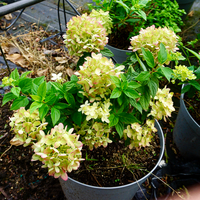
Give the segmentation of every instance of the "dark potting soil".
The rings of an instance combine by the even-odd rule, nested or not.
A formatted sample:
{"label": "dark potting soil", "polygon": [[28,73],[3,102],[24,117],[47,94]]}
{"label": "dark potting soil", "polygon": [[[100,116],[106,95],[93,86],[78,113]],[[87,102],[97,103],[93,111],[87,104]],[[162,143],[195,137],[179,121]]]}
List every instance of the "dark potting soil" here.
{"label": "dark potting soil", "polygon": [[95,186],[104,187],[108,187],[119,186],[127,184],[134,182],[138,180],[144,176],[155,167],[158,160],[160,151],[159,138],[157,133],[153,141],[149,147],[141,148],[139,151],[134,148],[132,150],[125,146],[123,142],[121,143],[114,143],[109,144],[106,148],[100,147],[91,151],[84,147],[83,152],[83,156],[84,158],[88,157],[81,164],[80,168],[76,171],[73,171],[68,175],[72,178],[80,182]]}

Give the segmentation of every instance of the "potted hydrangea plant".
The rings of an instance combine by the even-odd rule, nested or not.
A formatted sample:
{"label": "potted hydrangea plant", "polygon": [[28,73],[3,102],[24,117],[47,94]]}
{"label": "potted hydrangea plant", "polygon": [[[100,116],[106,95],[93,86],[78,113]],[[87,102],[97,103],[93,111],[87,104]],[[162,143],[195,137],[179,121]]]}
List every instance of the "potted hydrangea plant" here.
{"label": "potted hydrangea plant", "polygon": [[[80,56],[79,64],[76,74],[72,75],[70,81],[65,81],[61,74],[53,75],[52,81],[46,82],[44,77],[31,78],[27,77],[30,72],[25,72],[20,76],[17,70],[13,71],[9,77],[5,77],[2,81],[2,86],[12,86],[11,90],[3,97],[3,105],[12,100],[11,110],[16,110],[10,122],[14,135],[11,143],[17,145],[32,145],[34,153],[32,159],[41,161],[44,168],[48,168],[49,175],[59,178],[65,193],[68,199],[121,199],[128,200],[132,198],[139,187],[155,169],[162,157],[164,150],[164,140],[162,131],[157,121],[169,117],[174,110],[172,98],[173,94],[166,86],[161,87],[159,83],[164,79],[170,81],[173,71],[163,65],[177,59],[181,56],[176,51],[177,38],[172,36],[172,32],[166,28],[157,29],[150,27],[142,31],[138,37],[132,38],[130,48],[133,52],[125,67],[121,65],[115,66],[111,59],[103,56],[108,54],[104,47],[108,41],[107,32],[110,28],[109,20],[104,21],[84,14],[73,18],[67,23],[68,27],[65,38],[65,42],[70,54]],[[108,168],[109,173],[115,169],[120,169],[120,176],[115,178],[114,182],[119,182],[117,187],[100,187],[101,185],[94,175],[93,170],[100,171],[101,177],[105,176],[102,168]],[[158,155],[155,164],[152,168],[146,169],[133,161],[137,153],[140,157],[141,151],[146,152],[154,164],[156,153],[152,144],[156,144],[156,135],[159,136],[160,145]],[[92,186],[73,179],[67,175],[76,177],[76,171],[84,174],[87,170],[92,173],[99,186]],[[120,184],[125,170],[132,175],[132,183]],[[112,151],[111,156],[103,157],[96,159],[91,152],[97,153],[98,151],[105,152]],[[160,34],[166,38],[166,43],[161,37],[149,44],[152,35]],[[107,166],[109,159],[116,158],[114,166]],[[142,178],[135,178],[134,171],[141,171]],[[98,169],[98,164],[105,161],[107,165]],[[108,13],[104,13],[105,19],[109,18]],[[80,188],[74,188],[75,184]],[[112,174],[107,179],[111,179]]]}
{"label": "potted hydrangea plant", "polygon": [[[199,145],[200,139],[199,135],[200,131],[199,117],[198,110],[199,105],[199,101],[200,81],[199,83],[200,75],[200,67],[193,66],[187,67],[184,65],[177,65],[173,71],[173,77],[172,81],[174,84],[177,80],[182,86],[180,101],[180,106],[173,133],[174,142],[175,142],[182,156],[187,159],[198,159],[200,156],[200,150]],[[200,55],[192,50],[186,48],[189,52],[193,54],[200,61]]]}
{"label": "potted hydrangea plant", "polygon": [[178,3],[174,0],[175,1],[167,0],[143,0],[111,1],[107,0],[101,1],[97,0],[93,0],[94,2],[93,4],[89,4],[90,11],[94,13],[94,10],[108,12],[113,24],[109,33],[109,42],[107,46],[114,54],[114,58],[117,63],[123,63],[129,55],[126,54],[131,52],[128,49],[130,42],[130,38],[134,36],[138,35],[141,29],[145,29],[153,25],[157,28],[159,27],[162,28],[166,27],[176,33],[181,32],[181,27],[183,23],[181,16],[185,15],[185,11],[180,9]]}

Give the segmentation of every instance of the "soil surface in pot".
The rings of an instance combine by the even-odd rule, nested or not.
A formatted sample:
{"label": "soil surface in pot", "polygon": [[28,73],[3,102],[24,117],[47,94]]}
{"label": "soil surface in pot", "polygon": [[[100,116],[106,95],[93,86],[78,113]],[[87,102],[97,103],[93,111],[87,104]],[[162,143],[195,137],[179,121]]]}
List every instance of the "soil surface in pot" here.
{"label": "soil surface in pot", "polygon": [[160,151],[159,138],[157,134],[154,136],[154,140],[149,147],[142,148],[138,150],[134,149],[136,148],[130,149],[127,145],[126,148],[123,142],[109,144],[106,148],[100,147],[91,151],[84,147],[82,152],[85,159],[81,164],[80,168],[76,171],[73,171],[68,175],[72,178],[80,182],[95,186],[104,187],[108,187],[119,186],[127,184],[133,182],[140,179],[150,171],[152,170],[157,163],[159,156]]}

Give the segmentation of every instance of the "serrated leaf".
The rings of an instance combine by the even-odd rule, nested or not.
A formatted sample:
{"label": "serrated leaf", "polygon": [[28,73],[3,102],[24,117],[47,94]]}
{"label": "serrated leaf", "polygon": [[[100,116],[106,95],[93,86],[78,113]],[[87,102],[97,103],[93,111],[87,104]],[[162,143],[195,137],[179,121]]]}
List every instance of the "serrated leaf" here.
{"label": "serrated leaf", "polygon": [[143,71],[147,71],[146,67],[139,57],[137,56],[139,55],[135,54],[138,62],[139,62],[140,65],[143,70]]}
{"label": "serrated leaf", "polygon": [[20,87],[13,87],[12,89],[11,87],[11,91],[15,96],[19,97],[21,89]]}
{"label": "serrated leaf", "polygon": [[75,101],[74,97],[71,93],[68,93],[64,94],[64,97],[68,103],[69,104],[73,107],[75,107]]}
{"label": "serrated leaf", "polygon": [[138,15],[142,17],[145,21],[147,20],[146,13],[145,12],[141,10],[136,10],[138,11],[135,11]]}
{"label": "serrated leaf", "polygon": [[18,97],[16,96],[11,92],[7,93],[6,93],[3,98],[2,105],[2,106],[6,104],[8,102]]}
{"label": "serrated leaf", "polygon": [[33,78],[33,83],[39,86],[40,86],[44,81],[45,76],[40,76],[42,77],[38,77],[34,79]]}
{"label": "serrated leaf", "polygon": [[113,57],[114,55],[111,50],[110,50],[106,47],[104,47],[104,49],[100,51],[101,54],[106,57]]}
{"label": "serrated leaf", "polygon": [[161,65],[165,63],[167,59],[167,52],[165,47],[161,42],[160,44],[160,49],[158,53],[158,60]]}
{"label": "serrated leaf", "polygon": [[17,68],[15,68],[15,70],[11,72],[10,77],[11,78],[17,81],[18,79],[19,81],[19,74]]}
{"label": "serrated leaf", "polygon": [[11,110],[17,110],[21,107],[26,107],[27,106],[29,102],[28,98],[24,96],[21,96],[19,97],[13,101],[12,105],[10,109]]}
{"label": "serrated leaf", "polygon": [[148,86],[144,86],[143,89],[143,91],[141,95],[140,101],[139,101],[141,105],[144,110],[148,110],[151,97],[150,94],[150,90]]}
{"label": "serrated leaf", "polygon": [[71,105],[64,103],[59,102],[55,104],[54,107],[60,110],[63,109],[65,109],[69,107]]}
{"label": "serrated leaf", "polygon": [[130,88],[126,89],[126,90],[122,92],[126,93],[124,94],[130,98],[135,99],[140,97],[139,93],[133,89],[128,89]]}
{"label": "serrated leaf", "polygon": [[41,107],[43,104],[44,103],[38,102],[33,102],[30,107],[30,113],[33,113],[36,109]]}
{"label": "serrated leaf", "polygon": [[31,71],[27,71],[23,73],[22,74],[20,78],[24,78],[29,74],[33,72]]}
{"label": "serrated leaf", "polygon": [[115,125],[116,130],[120,137],[121,139],[123,137],[124,125],[122,122],[120,122]]}
{"label": "serrated leaf", "polygon": [[41,102],[42,100],[42,98],[40,96],[36,95],[30,95],[30,96],[34,101]]}
{"label": "serrated leaf", "polygon": [[113,81],[114,84],[118,87],[120,87],[121,82],[119,78],[115,76],[110,76],[112,81]]}
{"label": "serrated leaf", "polygon": [[109,125],[109,127],[113,127],[114,126],[119,122],[119,118],[114,115],[115,114],[111,114],[109,117],[109,122],[110,120]]}
{"label": "serrated leaf", "polygon": [[142,46],[142,51],[144,58],[147,63],[149,67],[154,68],[155,66],[154,58],[152,53],[148,50],[145,50]]}
{"label": "serrated leaf", "polygon": [[130,124],[135,122],[139,122],[137,118],[131,114],[129,113],[122,113],[118,114],[119,117],[121,122],[123,122],[127,124]]}
{"label": "serrated leaf", "polygon": [[46,84],[46,82],[43,82],[38,88],[37,95],[41,97],[43,101],[45,99],[47,87]]}
{"label": "serrated leaf", "polygon": [[151,96],[154,97],[155,97],[156,93],[157,93],[158,87],[157,83],[152,80],[149,80],[147,84],[150,90]]}
{"label": "serrated leaf", "polygon": [[47,114],[49,111],[50,110],[47,104],[43,104],[39,109],[39,115],[41,120],[43,120],[43,119]]}
{"label": "serrated leaf", "polygon": [[163,74],[167,79],[170,83],[171,75],[173,72],[171,68],[167,67],[165,67],[161,66],[160,68]]}
{"label": "serrated leaf", "polygon": [[148,81],[150,77],[150,73],[148,71],[144,71],[140,73],[136,78],[136,80],[141,82]]}
{"label": "serrated leaf", "polygon": [[25,93],[30,90],[32,89],[32,84],[33,86],[32,81],[34,81],[30,78],[24,78],[21,80],[20,78],[19,83],[19,87],[20,87],[22,92]]}
{"label": "serrated leaf", "polygon": [[119,98],[121,96],[122,92],[119,88],[115,88],[112,92],[110,98],[111,99]]}
{"label": "serrated leaf", "polygon": [[57,109],[53,107],[51,109],[51,117],[53,125],[53,126],[57,123],[60,118],[60,111]]}
{"label": "serrated leaf", "polygon": [[128,88],[135,89],[141,86],[139,83],[132,81],[128,83]]}
{"label": "serrated leaf", "polygon": [[135,108],[142,114],[142,107],[138,102],[137,103],[135,99],[130,99],[130,104]]}

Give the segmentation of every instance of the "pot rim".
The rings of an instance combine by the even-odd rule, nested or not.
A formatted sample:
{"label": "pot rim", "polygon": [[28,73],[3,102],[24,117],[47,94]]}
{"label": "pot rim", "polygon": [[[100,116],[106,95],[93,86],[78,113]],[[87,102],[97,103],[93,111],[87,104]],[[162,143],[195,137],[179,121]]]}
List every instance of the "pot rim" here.
{"label": "pot rim", "polygon": [[133,52],[132,51],[127,49],[127,50],[117,48],[112,46],[108,44],[106,44],[106,46],[110,46],[109,47],[114,49],[115,50],[124,52],[129,53]]}
{"label": "pot rim", "polygon": [[74,182],[83,186],[84,186],[95,189],[106,190],[112,190],[121,189],[125,187],[129,187],[135,184],[135,183],[139,183],[137,184],[140,185],[139,182],[142,182],[148,178],[150,174],[152,174],[158,166],[161,161],[164,154],[165,145],[164,136],[162,129],[160,125],[156,119],[155,122],[157,125],[159,130],[160,128],[161,132],[160,136],[159,140],[160,138],[160,144],[163,143],[163,146],[160,146],[160,155],[156,165],[154,167],[150,172],[140,179],[136,181],[129,184],[124,185],[120,186],[110,187],[102,187],[94,186],[83,183],[80,182],[73,179],[69,177],[67,178]]}

